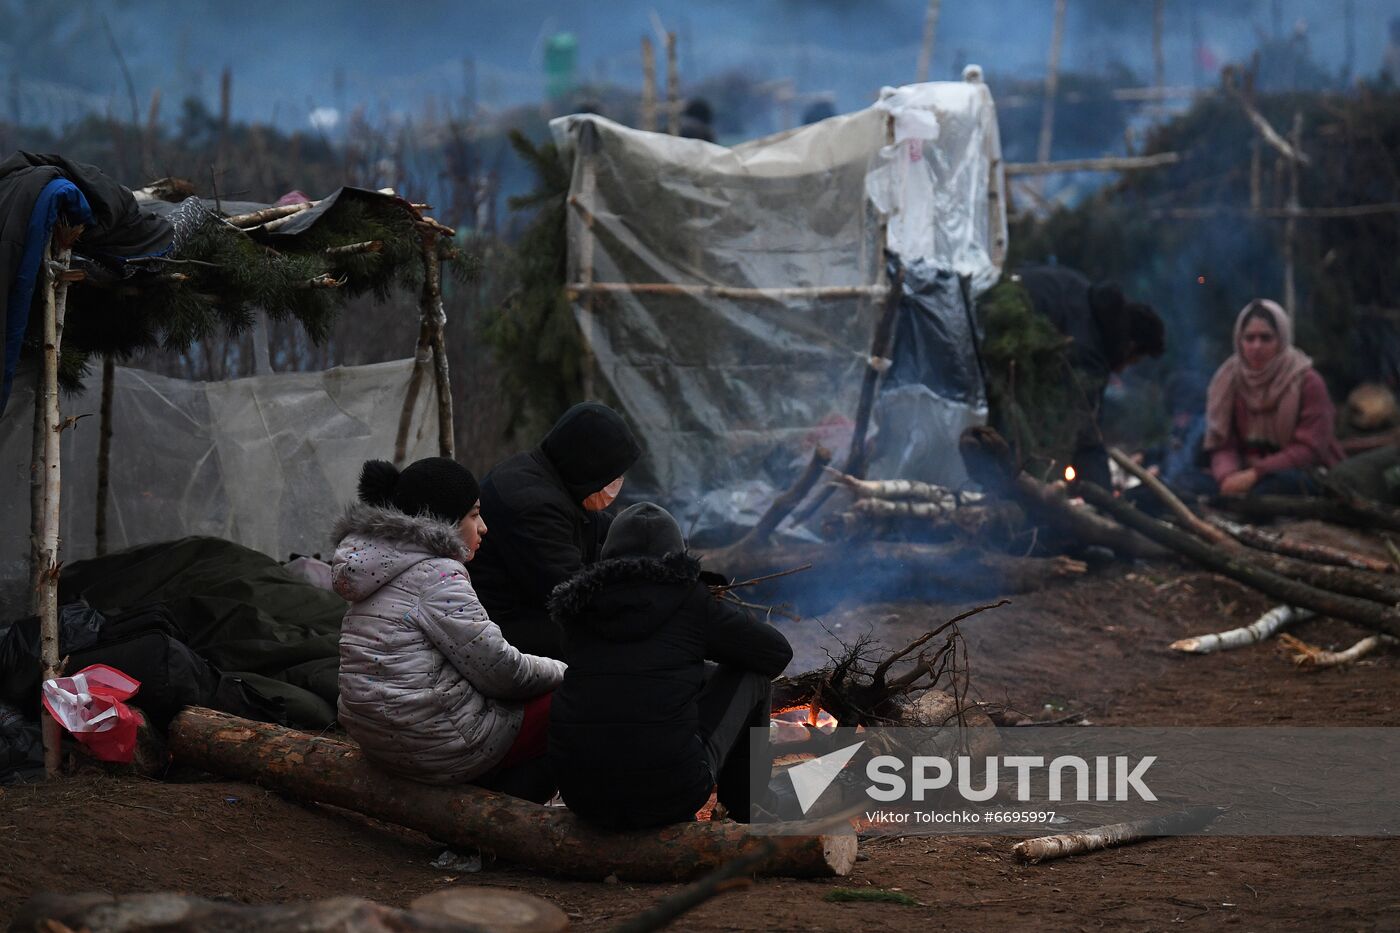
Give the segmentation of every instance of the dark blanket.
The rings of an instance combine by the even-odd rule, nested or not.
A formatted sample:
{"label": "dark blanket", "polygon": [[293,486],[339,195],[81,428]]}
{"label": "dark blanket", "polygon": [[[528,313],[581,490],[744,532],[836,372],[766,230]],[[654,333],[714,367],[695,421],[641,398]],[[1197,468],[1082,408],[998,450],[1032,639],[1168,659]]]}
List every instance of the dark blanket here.
{"label": "dark blanket", "polygon": [[93,608],[115,615],[120,609],[158,602],[166,605],[177,619],[187,645],[219,669],[242,678],[262,693],[284,699],[289,725],[320,730],[334,722],[339,661],[338,646],[340,624],[347,605],[338,595],[304,582],[265,554],[218,538],[192,537],[148,545],[64,566],[60,581],[60,601],[86,600]]}
{"label": "dark blanket", "polygon": [[17,152],[0,163],[0,320],[4,320],[4,353],[3,376],[0,380],[0,413],[4,410],[28,319],[41,248],[60,215],[71,224],[85,224],[79,252],[111,264],[162,254],[170,248],[172,227],[165,219],[141,212],[131,192],[91,165],[69,161],[58,155]]}

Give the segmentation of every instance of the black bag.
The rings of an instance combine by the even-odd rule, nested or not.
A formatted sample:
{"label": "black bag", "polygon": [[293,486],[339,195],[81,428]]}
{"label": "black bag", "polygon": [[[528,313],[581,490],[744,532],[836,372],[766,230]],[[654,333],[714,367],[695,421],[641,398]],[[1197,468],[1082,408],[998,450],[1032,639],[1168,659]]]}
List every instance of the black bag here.
{"label": "black bag", "polygon": [[14,780],[43,774],[43,751],[40,727],[37,721],[27,718],[15,707],[0,702],[0,784],[9,783]]}
{"label": "black bag", "polygon": [[[24,711],[37,711],[41,674],[40,622],[38,616],[29,616],[0,627],[0,700]],[[103,615],[83,602],[79,601],[59,607],[59,653],[61,657],[84,650],[97,643],[102,636],[106,621]]]}
{"label": "black bag", "polygon": [[163,731],[177,712],[186,705],[210,705],[217,691],[220,677],[217,671],[182,642],[161,631],[147,630],[72,655],[68,667],[75,672],[94,664],[104,664],[119,670],[140,682],[139,692],[130,702],[141,709],[156,728]]}

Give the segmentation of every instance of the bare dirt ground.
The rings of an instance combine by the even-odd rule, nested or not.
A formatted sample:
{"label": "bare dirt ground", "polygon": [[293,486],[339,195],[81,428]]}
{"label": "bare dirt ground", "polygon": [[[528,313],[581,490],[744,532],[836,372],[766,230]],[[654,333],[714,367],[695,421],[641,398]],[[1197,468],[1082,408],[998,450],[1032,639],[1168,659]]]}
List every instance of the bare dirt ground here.
{"label": "bare dirt ground", "polygon": [[[1400,929],[1400,839],[1174,837],[1037,866],[1018,865],[1005,838],[908,837],[863,843],[863,857],[849,878],[827,881],[764,880],[718,897],[683,918],[675,928],[693,930],[1128,929]],[[451,883],[486,884],[526,891],[552,900],[571,916],[575,930],[605,930],[678,886],[570,882],[491,864],[480,874],[457,876],[429,867],[442,848],[429,839],[329,808],[300,804],[248,785],[190,778],[174,783],[91,775],[54,784],[5,787],[0,795],[0,923],[36,890],[138,892],[170,889],[255,903],[356,894],[396,906]],[[1181,657],[1166,648],[1176,638],[1248,623],[1269,606],[1264,598],[1227,580],[1165,563],[1110,571],[1031,595],[965,623],[974,694],[1042,719],[1080,711],[1097,725],[1400,725],[1400,652],[1380,653],[1346,670],[1299,673],[1270,644],[1204,657]],[[900,645],[973,602],[888,604],[836,610],[821,621],[846,640],[871,627],[891,645]],[[823,898],[835,887],[900,890],[918,905],[826,902]],[[795,669],[822,662],[829,638],[808,621],[787,628],[800,651]],[[1349,626],[1316,620],[1294,631],[1305,640],[1339,648],[1364,634]]]}

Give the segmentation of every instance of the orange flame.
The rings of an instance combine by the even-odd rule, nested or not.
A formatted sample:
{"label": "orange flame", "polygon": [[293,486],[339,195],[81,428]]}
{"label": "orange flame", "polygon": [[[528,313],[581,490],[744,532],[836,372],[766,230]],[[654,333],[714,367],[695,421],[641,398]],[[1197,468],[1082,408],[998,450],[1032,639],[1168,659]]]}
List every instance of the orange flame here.
{"label": "orange flame", "polygon": [[1066,466],[1064,472],[1064,479],[1068,482],[1073,482],[1077,476],[1075,469],[1071,466]]}

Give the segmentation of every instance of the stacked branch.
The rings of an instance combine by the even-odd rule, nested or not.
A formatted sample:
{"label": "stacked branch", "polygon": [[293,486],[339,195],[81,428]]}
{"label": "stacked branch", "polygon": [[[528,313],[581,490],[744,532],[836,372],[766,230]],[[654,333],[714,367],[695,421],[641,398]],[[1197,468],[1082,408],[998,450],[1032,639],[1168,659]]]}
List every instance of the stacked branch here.
{"label": "stacked branch", "polygon": [[1324,590],[1299,580],[1283,576],[1253,561],[1243,549],[1218,547],[1207,543],[1180,529],[1151,517],[1093,484],[1082,482],[1080,490],[1089,503],[1128,527],[1209,569],[1237,580],[1288,605],[1311,610],[1319,614],[1353,622],[1384,634],[1400,635],[1400,610],[1392,605]]}
{"label": "stacked branch", "polygon": [[1012,503],[989,501],[982,493],[957,491],[933,484],[910,480],[866,480],[828,468],[833,477],[833,482],[851,491],[856,496],[848,510],[831,516],[824,521],[823,529],[830,534],[848,537],[865,537],[881,534],[941,534],[960,533],[967,537],[984,537],[996,529],[1007,533],[1024,525],[1024,513]]}
{"label": "stacked branch", "polygon": [[1280,532],[1241,524],[1217,517],[1210,520],[1211,524],[1243,544],[1256,549],[1325,565],[1345,567],[1379,573],[1387,573],[1396,569],[1393,563],[1323,544],[1300,540]]}
{"label": "stacked branch", "polygon": [[968,475],[988,492],[1019,504],[1033,524],[1046,526],[1084,545],[1101,545],[1123,555],[1139,557],[1158,557],[1166,553],[1163,549],[1136,533],[1070,502],[1068,491],[1063,485],[1043,483],[1023,471],[1015,462],[1009,445],[995,429],[988,427],[972,427],[964,431],[958,444]]}

